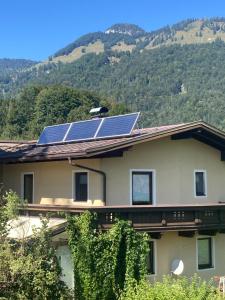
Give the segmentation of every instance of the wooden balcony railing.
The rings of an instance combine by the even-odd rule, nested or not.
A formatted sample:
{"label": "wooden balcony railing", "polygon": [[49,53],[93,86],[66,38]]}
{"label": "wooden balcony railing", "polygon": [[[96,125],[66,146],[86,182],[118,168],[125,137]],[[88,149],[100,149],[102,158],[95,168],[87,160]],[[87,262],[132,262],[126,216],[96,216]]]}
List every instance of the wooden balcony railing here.
{"label": "wooden balcony railing", "polygon": [[29,204],[22,212],[31,215],[36,215],[40,213],[44,213],[51,212],[55,214],[58,212],[64,212],[74,214],[80,214],[86,210],[87,210],[97,213],[99,225],[104,229],[111,227],[116,218],[129,220],[137,230],[156,232],[184,230],[215,230],[225,232],[225,204],[207,205],[196,205],[174,206],[101,206],[95,207],[68,205],[65,206],[61,205],[47,205]]}

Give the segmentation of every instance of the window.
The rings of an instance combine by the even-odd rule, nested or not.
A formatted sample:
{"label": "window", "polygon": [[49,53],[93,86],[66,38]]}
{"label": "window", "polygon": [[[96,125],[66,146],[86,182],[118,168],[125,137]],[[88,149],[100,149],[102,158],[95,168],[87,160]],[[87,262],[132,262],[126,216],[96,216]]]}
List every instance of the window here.
{"label": "window", "polygon": [[27,201],[29,203],[33,203],[33,188],[34,190],[33,183],[33,173],[25,173],[23,174],[22,191],[22,195],[23,199]]}
{"label": "window", "polygon": [[87,201],[88,199],[88,173],[86,172],[75,172],[74,175],[74,181],[75,187],[74,200],[77,201]]}
{"label": "window", "polygon": [[155,249],[154,245],[155,247],[155,242],[153,241],[149,241],[149,252],[147,256],[147,273],[150,275],[154,275],[155,273]]}
{"label": "window", "polygon": [[153,172],[151,171],[132,171],[132,204],[152,204],[153,200]]}
{"label": "window", "polygon": [[206,171],[195,171],[195,196],[200,197],[198,196],[202,197],[200,196],[206,196]]}
{"label": "window", "polygon": [[212,238],[210,237],[206,237],[202,238],[198,238],[197,241],[198,260],[198,268],[199,270],[213,268],[213,260],[212,256],[213,248]]}

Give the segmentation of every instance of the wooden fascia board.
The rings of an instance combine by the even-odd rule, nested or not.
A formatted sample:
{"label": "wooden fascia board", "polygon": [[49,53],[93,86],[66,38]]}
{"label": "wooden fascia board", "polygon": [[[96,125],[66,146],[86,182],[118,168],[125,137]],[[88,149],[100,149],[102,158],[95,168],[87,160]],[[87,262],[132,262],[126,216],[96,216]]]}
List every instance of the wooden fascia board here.
{"label": "wooden fascia board", "polygon": [[192,123],[188,123],[180,126],[176,128],[169,129],[165,131],[157,132],[154,133],[141,135],[127,141],[120,142],[113,144],[109,146],[102,146],[97,148],[95,147],[88,149],[84,152],[74,153],[72,152],[70,153],[42,155],[36,156],[30,156],[19,158],[11,158],[3,159],[3,162],[17,162],[24,163],[22,162],[48,161],[61,160],[65,160],[69,157],[76,159],[89,158],[105,153],[116,150],[122,149],[126,147],[129,147],[146,142],[153,141],[157,139],[165,138],[175,134],[178,134],[190,130],[201,128],[210,132],[216,135],[225,140],[225,135],[222,131],[211,126],[203,122],[194,122]]}
{"label": "wooden fascia board", "polygon": [[221,134],[221,131],[217,130],[214,130],[214,128],[204,123],[197,122],[193,123],[189,123],[189,125],[183,126],[178,128],[170,129],[166,132],[164,131],[152,134],[147,134],[143,136],[138,137],[134,140],[126,141],[119,144],[112,145],[109,150],[106,146],[100,148],[99,146],[99,151],[93,150],[91,149],[87,151],[87,156],[91,156],[95,153],[99,154],[103,152],[115,150],[119,149],[126,146],[132,146],[145,142],[153,141],[154,140],[168,137],[172,135],[184,132],[187,130],[198,129],[199,127],[219,136],[225,140],[225,134]]}
{"label": "wooden fascia board", "polygon": [[[94,150],[90,149],[89,148],[86,152],[88,156],[91,156],[95,154],[95,153],[99,154],[103,152],[115,150],[120,149],[124,147],[128,147],[143,143],[143,142],[147,142],[152,141],[154,140],[168,137],[174,134],[184,132],[184,130],[189,129],[197,129],[199,126],[199,124],[193,124],[195,125],[190,127],[190,124],[188,127],[182,128],[169,129],[168,131],[157,132],[152,134],[147,134],[140,136],[139,136],[132,140],[126,141],[112,145],[109,149],[109,146],[99,147],[100,148],[96,150],[96,147]],[[224,138],[225,140],[225,135]]]}

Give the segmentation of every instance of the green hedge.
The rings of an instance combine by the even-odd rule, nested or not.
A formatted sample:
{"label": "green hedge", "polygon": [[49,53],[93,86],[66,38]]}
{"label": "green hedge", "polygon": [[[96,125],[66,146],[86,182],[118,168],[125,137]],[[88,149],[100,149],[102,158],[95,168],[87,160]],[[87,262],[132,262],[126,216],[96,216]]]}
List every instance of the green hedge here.
{"label": "green hedge", "polygon": [[129,286],[123,294],[120,299],[121,300],[177,300],[216,300],[223,299],[221,293],[215,287],[212,282],[207,282],[202,280],[195,275],[195,276],[189,279],[185,277],[182,277],[178,279],[175,279],[169,276],[165,276],[161,282],[150,283],[147,281],[143,281],[135,286]]}

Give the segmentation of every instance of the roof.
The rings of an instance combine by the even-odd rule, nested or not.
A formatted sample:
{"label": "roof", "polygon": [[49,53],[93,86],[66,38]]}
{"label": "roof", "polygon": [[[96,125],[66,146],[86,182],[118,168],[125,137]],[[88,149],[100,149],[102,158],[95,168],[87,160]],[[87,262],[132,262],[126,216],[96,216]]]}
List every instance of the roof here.
{"label": "roof", "polygon": [[[19,216],[18,218],[10,221],[9,224],[10,228],[9,232],[8,237],[14,239],[25,239],[31,237],[34,233],[35,230],[40,230],[43,226],[43,224],[41,218],[37,216]],[[47,227],[52,231],[52,235],[53,234],[59,231],[59,229],[64,229],[66,222],[66,220],[61,218],[51,218],[48,220]]]}
{"label": "roof", "polygon": [[15,149],[24,148],[22,147],[27,147],[28,145],[36,143],[36,139],[35,141],[21,141],[5,140],[0,140],[0,151],[9,151],[9,152],[14,150]]}
{"label": "roof", "polygon": [[0,161],[8,163],[13,162],[27,162],[38,161],[61,160],[71,158],[73,159],[97,157],[108,153],[113,155],[114,152],[120,150],[122,151],[136,144],[161,138],[170,136],[174,139],[193,137],[214,147],[222,151],[225,151],[225,132],[218,129],[203,122],[194,122],[190,123],[186,123],[148,128],[134,130],[131,136],[112,138],[77,142],[38,146],[35,141],[22,141],[18,142],[14,141],[0,141]]}

